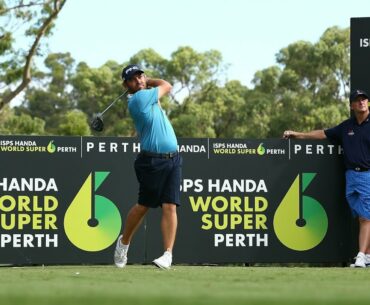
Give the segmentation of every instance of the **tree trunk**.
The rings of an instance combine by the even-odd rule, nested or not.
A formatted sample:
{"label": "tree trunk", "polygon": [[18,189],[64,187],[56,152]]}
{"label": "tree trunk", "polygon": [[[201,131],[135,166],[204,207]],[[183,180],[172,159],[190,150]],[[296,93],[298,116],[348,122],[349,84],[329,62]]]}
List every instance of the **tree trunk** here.
{"label": "tree trunk", "polygon": [[53,11],[48,18],[44,21],[39,30],[31,47],[28,52],[26,57],[26,61],[25,65],[23,69],[23,73],[21,83],[13,90],[3,96],[0,101],[0,112],[4,107],[4,106],[8,104],[20,93],[28,86],[31,80],[31,72],[32,60],[35,55],[41,39],[45,34],[52,23],[57,17],[67,0],[53,0]]}

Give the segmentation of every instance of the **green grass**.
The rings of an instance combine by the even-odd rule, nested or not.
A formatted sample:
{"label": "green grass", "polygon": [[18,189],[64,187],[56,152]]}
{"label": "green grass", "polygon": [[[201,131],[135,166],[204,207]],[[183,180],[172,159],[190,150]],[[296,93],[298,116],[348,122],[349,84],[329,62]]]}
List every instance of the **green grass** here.
{"label": "green grass", "polygon": [[51,304],[55,305],[86,304],[92,305],[117,304],[127,304],[164,305],[168,304],[187,305],[207,304],[211,305],[226,304],[236,305],[243,304],[292,304],[296,305],[313,304],[370,304],[370,269],[330,268],[249,267],[219,267],[175,266],[169,271],[163,271],[150,266],[128,266],[124,269],[120,269],[110,266],[60,266],[48,267],[0,268],[0,305],[7,305],[17,304],[24,305],[32,304],[37,305]]}

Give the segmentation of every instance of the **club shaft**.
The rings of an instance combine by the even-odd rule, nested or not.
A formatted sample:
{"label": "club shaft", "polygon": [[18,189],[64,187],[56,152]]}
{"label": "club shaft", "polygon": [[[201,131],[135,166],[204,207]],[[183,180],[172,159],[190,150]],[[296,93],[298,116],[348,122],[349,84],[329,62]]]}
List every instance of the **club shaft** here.
{"label": "club shaft", "polygon": [[101,116],[109,109],[123,96],[127,93],[127,90],[125,91],[112,102],[104,111],[100,113]]}

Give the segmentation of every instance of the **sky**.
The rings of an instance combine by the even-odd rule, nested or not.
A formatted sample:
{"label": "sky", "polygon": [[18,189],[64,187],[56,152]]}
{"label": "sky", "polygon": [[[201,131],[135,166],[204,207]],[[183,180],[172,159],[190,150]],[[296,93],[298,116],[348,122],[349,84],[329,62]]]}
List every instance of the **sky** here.
{"label": "sky", "polygon": [[190,46],[200,52],[215,49],[222,53],[224,63],[229,66],[224,77],[229,80],[236,79],[250,87],[255,72],[275,64],[275,54],[281,49],[294,42],[301,40],[316,42],[327,28],[333,26],[350,27],[350,17],[359,17],[370,16],[370,0],[335,1],[331,0],[213,0],[189,0],[185,1],[169,0],[138,0],[134,1],[116,0],[68,0],[57,20],[53,35],[48,42],[50,52],[70,52],[77,62],[84,61],[93,67],[99,67],[108,60],[115,60],[120,63],[127,61],[132,55],[145,48],[152,48],[167,59],[180,46]]}

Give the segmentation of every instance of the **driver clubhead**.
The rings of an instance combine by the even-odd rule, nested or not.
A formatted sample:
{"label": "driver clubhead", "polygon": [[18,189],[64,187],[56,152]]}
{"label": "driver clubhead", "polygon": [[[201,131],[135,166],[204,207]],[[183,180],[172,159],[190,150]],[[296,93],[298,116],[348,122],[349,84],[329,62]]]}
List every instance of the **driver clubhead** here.
{"label": "driver clubhead", "polygon": [[90,125],[90,127],[94,130],[99,132],[103,131],[104,127],[104,122],[103,124],[102,116],[98,115],[92,120],[92,121]]}

